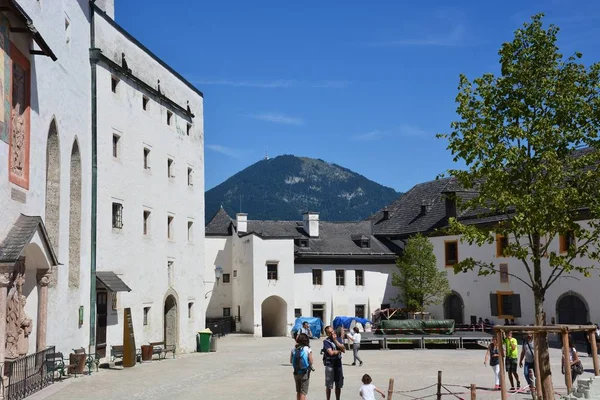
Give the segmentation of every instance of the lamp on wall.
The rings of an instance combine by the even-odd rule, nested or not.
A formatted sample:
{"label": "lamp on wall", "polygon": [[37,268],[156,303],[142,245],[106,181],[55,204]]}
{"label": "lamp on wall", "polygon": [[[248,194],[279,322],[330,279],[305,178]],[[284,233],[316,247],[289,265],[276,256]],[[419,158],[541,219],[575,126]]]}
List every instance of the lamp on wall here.
{"label": "lamp on wall", "polygon": [[222,275],[223,271],[222,267],[218,266],[215,269],[215,276],[217,285]]}

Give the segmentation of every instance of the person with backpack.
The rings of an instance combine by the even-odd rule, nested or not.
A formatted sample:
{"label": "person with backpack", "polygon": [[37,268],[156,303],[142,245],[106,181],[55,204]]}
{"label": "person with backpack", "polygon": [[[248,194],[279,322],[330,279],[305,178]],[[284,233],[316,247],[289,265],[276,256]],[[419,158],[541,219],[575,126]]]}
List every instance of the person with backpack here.
{"label": "person with backpack", "polygon": [[[339,341],[336,334],[331,326],[327,326],[325,329],[326,338],[323,342],[323,347],[322,351],[323,355],[323,361],[325,368],[326,399],[330,400],[331,396],[331,391],[335,383],[335,392],[336,400],[340,400],[344,378],[342,364],[342,354],[346,351],[344,344]],[[343,335],[343,327],[340,334]]]}
{"label": "person with backpack", "polygon": [[[533,336],[531,332],[528,332],[526,338],[523,342],[522,347],[519,366],[524,368],[524,375],[532,393],[535,389],[535,380],[534,347]],[[525,362],[523,365],[523,360]]]}
{"label": "person with backpack", "polygon": [[488,347],[484,360],[484,366],[487,365],[489,360],[489,365],[492,369],[494,374],[494,381],[495,383],[494,390],[500,390],[500,375],[499,377],[500,369],[500,358],[499,349],[496,337],[492,337],[491,343]]}
{"label": "person with backpack", "polygon": [[309,386],[310,372],[312,371],[313,359],[312,350],[310,349],[308,336],[303,333],[297,334],[297,343],[291,353],[290,362],[293,367],[293,373],[296,389],[296,400],[306,400],[306,398]]}

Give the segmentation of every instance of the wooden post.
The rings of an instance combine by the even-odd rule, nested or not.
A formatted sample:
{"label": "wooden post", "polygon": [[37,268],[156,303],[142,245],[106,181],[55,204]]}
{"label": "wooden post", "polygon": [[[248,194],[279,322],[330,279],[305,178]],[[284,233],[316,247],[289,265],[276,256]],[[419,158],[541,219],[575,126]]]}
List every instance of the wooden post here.
{"label": "wooden post", "polygon": [[567,394],[570,394],[572,389],[572,382],[570,360],[569,356],[570,352],[568,334],[568,330],[564,329],[561,334],[562,335],[563,355],[563,360],[565,381],[567,389]]}
{"label": "wooden post", "polygon": [[441,394],[442,380],[442,371],[438,371],[437,382],[437,393],[436,391],[437,396],[437,400],[441,400],[442,396]]}
{"label": "wooden post", "polygon": [[503,330],[497,330],[496,335],[498,346],[500,362],[500,374],[501,396],[501,400],[506,400],[507,398],[506,378],[505,361],[504,349],[503,338]]}
{"label": "wooden post", "polygon": [[594,372],[595,376],[600,376],[600,372],[599,367],[598,360],[596,336],[596,332],[595,330],[591,330],[588,334],[589,340],[591,344],[592,356],[593,360]]}
{"label": "wooden post", "polygon": [[533,335],[534,345],[534,369],[535,381],[535,385],[537,396],[537,398],[542,399],[541,376],[539,360],[539,350],[537,334],[534,331]]}
{"label": "wooden post", "polygon": [[476,400],[476,386],[475,384],[471,384],[470,387],[470,392],[471,400]]}
{"label": "wooden post", "polygon": [[392,378],[389,379],[388,394],[388,399],[392,399],[394,388],[394,379]]}

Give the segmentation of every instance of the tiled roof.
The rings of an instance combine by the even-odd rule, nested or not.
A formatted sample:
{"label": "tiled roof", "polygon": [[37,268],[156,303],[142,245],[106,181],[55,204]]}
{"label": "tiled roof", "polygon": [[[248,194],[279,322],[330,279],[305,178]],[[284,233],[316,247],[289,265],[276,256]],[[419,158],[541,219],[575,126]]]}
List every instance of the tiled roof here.
{"label": "tiled roof", "polygon": [[205,228],[205,236],[227,236],[231,234],[231,228],[232,220],[225,210],[221,207],[218,211],[208,223]]}
{"label": "tiled roof", "polygon": [[48,252],[51,265],[54,266],[58,265],[58,260],[50,242],[49,238],[41,217],[37,216],[28,216],[21,214],[16,221],[6,237],[0,245],[0,262],[4,262],[8,263],[15,262],[22,256],[24,249],[30,242],[37,230],[40,229],[40,234]]}
{"label": "tiled roof", "polygon": [[128,285],[124,283],[122,279],[116,274],[112,271],[97,271],[96,276],[97,280],[101,282],[106,288],[112,292],[118,292],[122,291],[131,292],[131,290]]}

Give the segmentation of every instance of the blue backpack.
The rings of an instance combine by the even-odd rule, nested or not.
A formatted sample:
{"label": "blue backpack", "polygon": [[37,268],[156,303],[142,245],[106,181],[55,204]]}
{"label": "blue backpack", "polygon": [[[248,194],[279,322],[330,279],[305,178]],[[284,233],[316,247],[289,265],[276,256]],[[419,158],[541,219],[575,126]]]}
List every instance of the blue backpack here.
{"label": "blue backpack", "polygon": [[303,375],[307,373],[309,367],[309,363],[308,354],[302,347],[297,347],[294,351],[292,359],[292,365],[294,369],[293,375]]}

